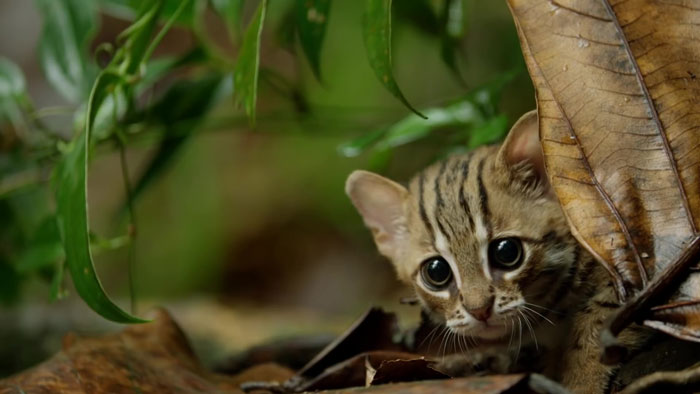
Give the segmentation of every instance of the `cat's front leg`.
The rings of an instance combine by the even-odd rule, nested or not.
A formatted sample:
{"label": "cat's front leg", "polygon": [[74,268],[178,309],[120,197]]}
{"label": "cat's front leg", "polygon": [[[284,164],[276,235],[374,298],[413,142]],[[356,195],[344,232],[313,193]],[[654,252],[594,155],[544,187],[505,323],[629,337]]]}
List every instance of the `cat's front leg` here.
{"label": "cat's front leg", "polygon": [[[600,340],[600,332],[606,319],[619,308],[616,296],[612,288],[608,288],[591,298],[586,306],[575,317],[568,341],[568,345],[564,354],[563,367],[561,371],[561,381],[563,385],[574,393],[594,394],[605,393],[611,376],[618,369],[619,365],[606,365],[601,362],[602,348]],[[623,345],[629,348],[636,348],[645,340],[645,332],[632,328],[628,328],[621,333],[618,338]]]}
{"label": "cat's front leg", "polygon": [[450,354],[443,357],[436,363],[434,368],[452,377],[464,377],[485,374],[505,374],[511,372],[512,366],[512,361],[506,352],[498,351],[469,351],[465,353],[460,353]]}

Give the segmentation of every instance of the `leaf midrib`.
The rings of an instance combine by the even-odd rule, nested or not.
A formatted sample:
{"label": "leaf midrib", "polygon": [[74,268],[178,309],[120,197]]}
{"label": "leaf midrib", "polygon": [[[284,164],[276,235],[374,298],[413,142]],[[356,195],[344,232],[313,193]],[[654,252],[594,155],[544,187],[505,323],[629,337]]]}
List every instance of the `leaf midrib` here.
{"label": "leaf midrib", "polygon": [[686,217],[692,230],[693,235],[697,236],[698,232],[685,188],[680,175],[676,161],[663,125],[660,119],[654,102],[645,83],[644,78],[638,63],[632,52],[629,42],[609,0],[601,0],[609,13],[612,17],[612,21],[625,48],[627,54],[633,67],[639,84],[652,115],[652,118],[658,130],[663,143],[664,151],[670,162],[681,196],[684,209],[686,212]]}

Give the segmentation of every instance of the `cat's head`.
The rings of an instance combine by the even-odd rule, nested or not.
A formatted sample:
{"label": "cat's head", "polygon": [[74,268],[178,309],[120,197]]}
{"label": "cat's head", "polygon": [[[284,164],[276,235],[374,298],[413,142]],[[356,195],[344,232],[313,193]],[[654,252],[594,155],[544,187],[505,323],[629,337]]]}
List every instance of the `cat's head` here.
{"label": "cat's head", "polygon": [[407,188],[379,175],[364,171],[354,171],[347,180],[346,191],[372,233],[379,252],[391,260],[401,280],[413,286],[420,301],[432,317],[443,322],[456,333],[493,339],[505,336],[516,315],[543,306],[553,305],[561,286],[567,285],[562,280],[576,259],[576,247],[561,209],[546,179],[538,133],[537,114],[533,111],[521,118],[513,127],[502,145],[483,147],[465,155],[454,156],[431,166],[416,175]]}

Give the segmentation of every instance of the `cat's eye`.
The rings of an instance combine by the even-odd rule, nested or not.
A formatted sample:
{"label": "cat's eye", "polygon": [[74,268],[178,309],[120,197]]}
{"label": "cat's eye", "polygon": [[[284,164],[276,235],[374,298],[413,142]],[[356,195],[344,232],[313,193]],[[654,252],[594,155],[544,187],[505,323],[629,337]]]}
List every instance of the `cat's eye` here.
{"label": "cat's eye", "polygon": [[421,275],[424,282],[429,288],[439,290],[445,288],[450,282],[452,278],[452,272],[451,268],[445,259],[439,256],[435,256],[424,261],[421,268]]}
{"label": "cat's eye", "polygon": [[523,255],[522,243],[519,239],[511,237],[493,240],[489,245],[488,252],[489,263],[492,267],[507,270],[511,270],[517,268],[522,263]]}

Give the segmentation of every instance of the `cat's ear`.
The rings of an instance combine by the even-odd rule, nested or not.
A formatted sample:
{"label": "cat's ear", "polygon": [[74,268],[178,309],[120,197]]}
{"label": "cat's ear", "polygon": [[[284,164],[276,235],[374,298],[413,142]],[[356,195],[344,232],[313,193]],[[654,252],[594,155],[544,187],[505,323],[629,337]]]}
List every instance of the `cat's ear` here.
{"label": "cat's ear", "polygon": [[346,192],[361,215],[367,227],[372,231],[375,242],[381,254],[392,259],[397,258],[400,248],[408,238],[408,232],[406,206],[409,194],[408,190],[399,184],[381,176],[367,171],[357,170],[350,175],[346,182]]}
{"label": "cat's ear", "polygon": [[543,153],[539,137],[539,128],[537,111],[533,110],[523,115],[512,127],[502,145],[498,154],[498,161],[507,168],[516,179],[543,192],[547,192],[551,191],[545,170]]}

